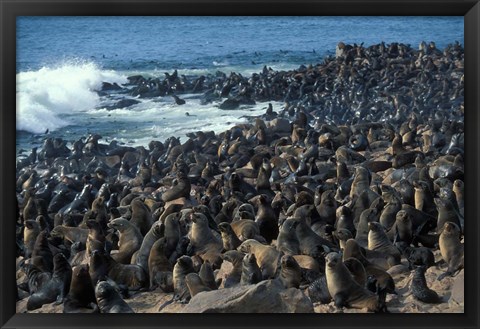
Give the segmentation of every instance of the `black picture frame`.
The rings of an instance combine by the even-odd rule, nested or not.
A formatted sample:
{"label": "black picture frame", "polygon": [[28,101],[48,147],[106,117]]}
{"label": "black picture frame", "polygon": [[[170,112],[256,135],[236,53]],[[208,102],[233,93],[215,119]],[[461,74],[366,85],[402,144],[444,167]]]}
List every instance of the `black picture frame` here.
{"label": "black picture frame", "polygon": [[[480,183],[478,179],[480,127],[479,115],[480,83],[480,5],[477,0],[420,0],[416,1],[356,0],[299,0],[256,1],[248,0],[179,0],[175,1],[131,0],[94,1],[64,0],[0,0],[1,43],[0,48],[1,71],[0,148],[0,209],[1,213],[0,234],[1,249],[0,254],[0,324],[2,328],[165,328],[235,328],[299,328],[303,327],[342,328],[376,327],[403,328],[407,327],[438,328],[477,328],[479,324],[478,302],[479,298],[478,272],[479,252],[478,200]],[[15,314],[15,239],[15,197],[13,192],[15,184],[15,110],[16,80],[15,63],[16,17],[27,15],[97,16],[104,15],[253,15],[339,15],[343,16],[354,15],[399,15],[420,16],[457,15],[465,17],[465,105],[466,143],[465,170],[468,177],[465,181],[466,195],[466,229],[465,253],[467,268],[465,274],[465,314],[311,314],[307,315],[271,314],[188,314],[83,315],[61,314]]]}

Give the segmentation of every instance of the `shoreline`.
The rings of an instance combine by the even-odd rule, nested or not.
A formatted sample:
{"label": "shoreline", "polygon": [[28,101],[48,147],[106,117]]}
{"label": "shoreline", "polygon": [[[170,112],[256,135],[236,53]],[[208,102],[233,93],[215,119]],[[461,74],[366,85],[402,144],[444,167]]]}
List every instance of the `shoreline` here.
{"label": "shoreline", "polygon": [[[296,279],[300,283],[270,292],[274,301],[285,291],[289,291],[305,312],[341,312],[331,301],[318,305],[310,286],[324,274],[326,251],[341,250],[340,233],[347,231],[363,247],[368,249],[367,234],[361,226],[362,213],[375,210],[382,201],[376,220],[382,224],[393,248],[397,248],[402,257],[393,265],[366,256],[392,278],[397,295],[386,294],[386,307],[393,312],[462,312],[464,307],[460,275],[436,281],[446,268],[436,244],[427,243],[425,239],[438,239],[437,216],[442,210],[436,201],[451,193],[456,201],[457,214],[450,218],[463,230],[463,178],[463,48],[456,44],[442,51],[423,43],[418,51],[401,44],[377,45],[366,47],[338,44],[335,57],[326,58],[323,63],[286,72],[265,69],[247,78],[235,73],[187,81],[175,74],[166,74],[165,79],[130,78],[130,94],[145,98],[161,97],[199,89],[204,101],[218,101],[221,107],[230,110],[257,102],[280,101],[286,103],[284,109],[269,108],[265,113],[220,133],[198,131],[188,134],[184,144],[174,137],[137,147],[103,142],[101,135],[92,134],[71,144],[61,138],[49,139],[33,153],[17,157],[17,196],[19,211],[17,240],[19,260],[36,248],[26,243],[23,230],[37,237],[42,228],[51,233],[47,243],[52,254],[64,252],[72,265],[91,263],[92,255],[80,249],[74,258],[70,247],[80,237],[60,233],[74,226],[93,234],[86,224],[89,219],[98,222],[104,240],[100,251],[115,258],[117,230],[106,224],[119,217],[127,218],[143,229],[142,240],[155,223],[166,225],[168,214],[179,214],[173,220],[179,227],[177,242],[187,235],[191,246],[169,260],[172,267],[184,253],[192,259],[194,272],[198,273],[202,263],[209,259],[219,290],[202,293],[224,298],[226,280],[235,280],[231,264],[223,255],[230,249],[254,253],[262,270],[261,252],[246,246],[245,241],[252,238],[272,248],[267,252],[281,258],[283,253],[293,255],[302,271]],[[414,300],[409,287],[413,270],[406,258],[405,246],[426,246],[434,255],[436,264],[426,271],[427,286],[439,293],[442,302],[435,306]],[[294,218],[304,225],[314,241],[295,251],[283,248],[281,233],[288,218]],[[137,312],[154,311],[170,297],[157,288],[153,292],[132,292],[128,301]],[[240,231],[234,233],[239,241],[234,248],[228,247],[219,224],[251,219],[257,234],[252,236]],[[422,225],[400,241],[392,229],[397,222],[400,209],[409,210],[413,218],[422,217]],[[255,290],[256,285],[269,284],[276,285],[287,265],[279,261],[274,271],[259,282],[243,288],[235,281],[233,288]],[[165,312],[186,310],[205,311],[205,306],[194,297],[186,305],[175,302],[165,308]],[[208,221],[202,229],[189,217],[190,212],[203,214]],[[393,214],[387,206],[394,203],[385,186],[392,186],[399,206]],[[19,289],[18,311],[23,311],[29,293]],[[419,181],[432,187],[417,197]],[[306,236],[294,228],[293,233],[301,246]],[[56,307],[48,303],[44,312],[61,311],[63,304]],[[17,278],[19,286],[26,277],[18,264]],[[55,203],[52,199],[62,191],[69,196]],[[138,206],[145,215],[146,224],[137,218]],[[118,90],[115,86],[103,84],[103,92]],[[227,309],[241,311],[243,300]],[[282,310],[291,310],[290,305],[281,299]],[[365,168],[369,175],[362,178],[359,166]],[[42,267],[35,257],[28,261]],[[105,241],[111,244],[107,253],[104,249]],[[324,252],[308,249],[312,244]],[[149,289],[148,281],[141,284],[143,289]],[[88,237],[89,248],[95,248],[93,242]],[[204,250],[205,238],[211,244]],[[26,228],[26,221],[36,229]],[[239,211],[242,205],[250,211]]]}

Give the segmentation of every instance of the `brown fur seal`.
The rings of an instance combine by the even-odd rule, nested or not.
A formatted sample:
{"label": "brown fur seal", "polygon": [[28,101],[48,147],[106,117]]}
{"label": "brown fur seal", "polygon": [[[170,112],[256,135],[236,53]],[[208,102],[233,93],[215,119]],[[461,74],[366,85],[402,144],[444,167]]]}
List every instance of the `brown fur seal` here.
{"label": "brown fur seal", "polygon": [[251,239],[255,239],[261,242],[266,240],[260,235],[260,230],[257,223],[255,221],[248,219],[242,219],[231,223],[232,228],[236,234],[242,242]]}
{"label": "brown fur seal", "polygon": [[287,255],[300,255],[300,243],[297,237],[296,230],[297,224],[298,226],[298,221],[291,219],[286,219],[281,225],[279,234],[277,239],[276,246],[278,251],[283,252]]}
{"label": "brown fur seal", "polygon": [[209,291],[211,291],[211,289],[205,285],[203,281],[197,273],[190,273],[185,276],[185,281],[189,291],[190,296],[193,297],[200,292]]}
{"label": "brown fur seal", "polygon": [[164,202],[168,202],[179,198],[184,197],[188,199],[190,197],[191,185],[190,181],[187,175],[181,171],[177,171],[177,178],[175,179],[174,184],[171,188],[162,194],[161,198]]}
{"label": "brown fur seal", "polygon": [[296,228],[297,237],[299,241],[300,245],[300,250],[302,254],[310,256],[314,258],[320,257],[321,255],[327,251],[339,249],[329,241],[321,237],[314,232],[306,223],[304,218],[295,218],[299,223]]}
{"label": "brown fur seal", "polygon": [[89,273],[89,266],[86,264],[82,265],[76,266],[73,269],[72,278],[69,292],[64,303],[63,313],[94,313],[98,312],[98,308],[96,301],[94,288]]}
{"label": "brown fur seal", "polygon": [[188,303],[191,297],[185,278],[188,273],[194,273],[193,263],[191,258],[187,256],[181,256],[177,261],[174,267],[173,273],[174,293],[174,301],[177,301],[181,303]]}
{"label": "brown fur seal", "polygon": [[240,284],[243,285],[255,284],[262,281],[262,273],[257,263],[255,255],[252,253],[248,253],[243,257],[242,264],[242,270]]}
{"label": "brown fur seal", "polygon": [[140,247],[136,254],[132,258],[131,262],[140,266],[147,272],[149,272],[149,268],[148,261],[151,251],[152,247],[156,241],[164,236],[165,225],[158,221],[152,225],[152,226],[143,239]]}
{"label": "brown fur seal", "polygon": [[189,251],[190,254],[199,255],[203,260],[207,260],[216,268],[220,267],[221,261],[221,252],[223,248],[223,243],[212,232],[208,225],[208,220],[205,215],[198,213],[192,213],[190,217],[193,223],[189,236],[190,240]]}
{"label": "brown fur seal", "polygon": [[140,249],[143,239],[143,237],[137,227],[124,218],[119,217],[113,220],[108,223],[108,227],[118,230],[119,234],[119,241],[118,243],[119,249],[118,253],[112,254],[112,258],[117,262],[124,264],[130,264],[132,256],[136,251]]}
{"label": "brown fur seal", "polygon": [[284,255],[281,259],[281,268],[279,278],[282,283],[286,289],[291,288],[299,288],[302,276],[302,270],[297,262],[292,256],[288,255]]}
{"label": "brown fur seal", "polygon": [[410,246],[413,239],[413,225],[411,215],[407,212],[403,210],[399,210],[396,216],[395,227],[395,242],[403,242]]}
{"label": "brown fur seal", "polygon": [[281,255],[273,246],[264,245],[257,241],[252,239],[250,239],[245,241],[239,246],[238,250],[244,253],[251,253],[255,254],[259,268],[261,269],[263,279],[274,278]]}
{"label": "brown fur seal", "polygon": [[416,299],[421,301],[425,303],[438,303],[442,302],[442,300],[435,291],[428,288],[425,276],[426,266],[418,266],[415,270],[411,284],[410,289],[413,295]]}
{"label": "brown fur seal", "polygon": [[464,267],[464,245],[460,241],[460,229],[456,224],[451,222],[447,222],[444,226],[439,238],[439,246],[442,257],[447,264],[448,267],[446,272],[442,274],[438,277],[438,280],[442,280],[446,276],[451,276]]}
{"label": "brown fur seal", "polygon": [[461,225],[457,210],[454,209],[454,207],[450,201],[443,198],[435,198],[434,201],[437,207],[438,212],[437,223],[437,231],[439,234],[442,230],[445,223],[450,222],[455,223],[460,229]]}
{"label": "brown fur seal", "polygon": [[335,224],[337,203],[335,199],[335,191],[331,190],[327,190],[321,194],[320,203],[316,207],[318,213],[321,221],[327,224],[333,225]]}
{"label": "brown fur seal", "polygon": [[54,271],[51,279],[41,286],[41,289],[31,295],[27,303],[27,310],[33,310],[42,307],[42,305],[57,301],[57,303],[63,302],[64,297],[68,294],[70,287],[72,276],[72,268],[63,254],[59,253],[54,256]]}
{"label": "brown fur seal", "polygon": [[395,262],[392,266],[400,263],[401,255],[400,251],[394,246],[388,238],[382,225],[374,222],[369,223],[368,246],[368,250],[378,251],[392,256]]}
{"label": "brown fur seal", "polygon": [[326,278],[328,290],[334,301],[337,307],[347,307],[363,309],[364,308],[371,312],[378,312],[386,308],[384,301],[380,301],[378,296],[359,285],[354,281],[349,271],[343,263],[340,254],[332,252],[326,256]]}
{"label": "brown fur seal", "polygon": [[95,288],[95,295],[98,306],[101,313],[135,313],[131,307],[125,302],[115,288],[111,284],[106,281],[99,281]]}
{"label": "brown fur seal", "polygon": [[241,243],[242,243],[233,230],[230,224],[226,222],[223,222],[217,225],[221,233],[222,240],[223,244],[223,249],[227,251],[230,250],[236,250]]}
{"label": "brown fur seal", "polygon": [[148,259],[148,264],[150,283],[150,289],[152,290],[159,286],[165,292],[173,292],[173,266],[168,259],[165,254],[166,242],[166,238],[160,238],[155,242],[151,248]]}

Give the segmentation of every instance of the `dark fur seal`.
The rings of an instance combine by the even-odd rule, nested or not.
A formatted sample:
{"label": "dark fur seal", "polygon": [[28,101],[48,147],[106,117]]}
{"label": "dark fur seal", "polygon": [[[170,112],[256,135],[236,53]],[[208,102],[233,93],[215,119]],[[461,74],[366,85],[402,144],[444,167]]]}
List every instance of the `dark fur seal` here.
{"label": "dark fur seal", "polygon": [[218,288],[215,279],[215,275],[211,265],[208,261],[205,261],[201,266],[200,270],[199,271],[199,275],[203,282],[206,286],[213,290],[215,290]]}
{"label": "dark fur seal", "polygon": [[98,307],[96,302],[94,286],[93,286],[89,272],[89,265],[80,265],[73,268],[72,278],[69,292],[64,303],[63,313],[94,313],[98,312]]}
{"label": "dark fur seal", "polygon": [[189,236],[190,239],[189,254],[198,255],[204,260],[208,260],[214,267],[218,268],[221,263],[221,252],[223,248],[223,243],[212,232],[208,224],[208,220],[204,214],[200,213],[192,213],[190,217],[193,223]]}
{"label": "dark fur seal", "polygon": [[415,270],[412,281],[410,287],[412,293],[415,298],[425,303],[438,303],[442,302],[442,300],[435,291],[428,288],[425,276],[426,266],[418,266]]}
{"label": "dark fur seal", "polygon": [[137,227],[143,236],[148,233],[152,225],[152,217],[148,208],[140,198],[134,198],[130,204],[131,208],[132,216],[130,222]]}
{"label": "dark fur seal", "polygon": [[27,303],[27,310],[33,310],[42,307],[42,305],[50,303],[55,301],[59,303],[63,302],[64,297],[68,294],[70,287],[72,276],[72,268],[63,254],[59,253],[54,256],[54,271],[51,279],[42,285],[41,289],[31,295]]}
{"label": "dark fur seal", "polygon": [[135,313],[131,307],[125,302],[115,288],[111,284],[106,281],[99,281],[95,288],[95,294],[100,313]]}
{"label": "dark fur seal", "polygon": [[369,223],[368,245],[368,249],[374,251],[379,251],[392,256],[395,263],[390,265],[395,265],[400,263],[401,256],[400,252],[392,243],[388,238],[386,234],[382,225],[374,222]]}
{"label": "dark fur seal", "polygon": [[347,307],[363,309],[364,308],[371,312],[377,312],[384,311],[386,308],[385,301],[379,300],[378,296],[359,285],[354,281],[349,271],[343,263],[341,255],[337,253],[333,252],[326,255],[326,279],[329,292],[333,299],[336,306],[339,307]]}
{"label": "dark fur seal", "polygon": [[233,267],[232,269],[226,276],[222,283],[223,287],[227,288],[235,286],[241,281],[242,271],[242,261],[244,257],[244,253],[236,250],[230,250],[221,255],[223,260],[231,263]]}
{"label": "dark fur seal", "polygon": [[136,255],[134,261],[132,256],[132,262],[140,266],[147,272],[149,272],[149,268],[148,261],[154,243],[164,236],[165,225],[158,221],[158,222],[154,223],[148,232],[143,239],[140,247]]}
{"label": "dark fur seal", "polygon": [[32,254],[32,262],[36,265],[42,270],[48,272],[53,272],[53,254],[50,247],[48,240],[48,235],[47,231],[41,231],[38,235],[36,240]]}

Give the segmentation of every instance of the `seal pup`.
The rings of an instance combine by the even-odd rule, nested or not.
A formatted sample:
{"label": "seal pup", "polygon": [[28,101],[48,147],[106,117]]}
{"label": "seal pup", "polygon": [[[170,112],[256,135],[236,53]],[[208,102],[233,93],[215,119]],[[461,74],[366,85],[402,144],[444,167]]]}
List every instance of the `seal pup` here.
{"label": "seal pup", "polygon": [[95,288],[95,295],[98,306],[101,313],[135,313],[131,307],[126,303],[117,291],[111,284],[106,281],[99,281]]}
{"label": "seal pup", "polygon": [[451,276],[459,270],[464,267],[464,246],[460,240],[460,230],[457,224],[450,222],[446,222],[444,226],[439,238],[439,244],[440,252],[444,261],[446,262],[448,267],[446,272],[442,274],[438,277],[438,280],[442,280],[445,276]]}
{"label": "seal pup", "polygon": [[343,264],[341,254],[334,252],[332,252],[326,255],[326,268],[325,272],[328,290],[333,299],[336,306],[339,307],[348,307],[361,309],[365,308],[370,312],[379,312],[386,309],[385,302],[380,300],[378,296],[359,285],[355,282],[346,266]]}
{"label": "seal pup", "polygon": [[438,303],[442,302],[442,300],[435,291],[428,288],[427,283],[425,277],[426,266],[417,266],[413,275],[413,278],[410,287],[411,292],[416,299],[421,301],[425,303]]}
{"label": "seal pup", "polygon": [[89,273],[89,265],[87,264],[75,266],[73,269],[71,283],[69,292],[65,299],[63,313],[98,313],[98,306],[96,302],[95,291]]}

